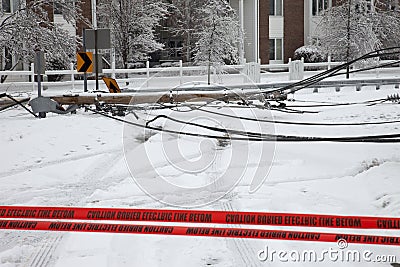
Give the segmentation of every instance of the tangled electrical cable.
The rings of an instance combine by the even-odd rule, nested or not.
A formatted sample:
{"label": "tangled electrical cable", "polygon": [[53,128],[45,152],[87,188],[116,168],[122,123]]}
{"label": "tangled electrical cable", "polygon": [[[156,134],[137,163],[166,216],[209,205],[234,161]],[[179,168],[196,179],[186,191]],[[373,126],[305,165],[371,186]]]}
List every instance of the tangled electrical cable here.
{"label": "tangled electrical cable", "polygon": [[[369,59],[373,58],[377,58],[385,56],[400,56],[400,47],[391,47],[389,48],[385,48],[370,52],[362,56],[323,72],[306,79],[274,90],[263,91],[263,93],[268,94],[275,92],[283,93],[287,95],[303,89],[315,84],[327,78],[345,74],[346,73],[339,73],[339,71],[343,70],[352,65],[358,62]],[[354,73],[364,71],[395,65],[400,63],[400,60],[395,60],[395,61],[388,63],[378,65],[351,71],[350,73]]]}
{"label": "tangled electrical cable", "polygon": [[308,108],[321,107],[327,107],[344,106],[363,105],[374,105],[379,103],[383,103],[387,101],[390,101],[389,98],[380,98],[382,99],[370,100],[362,102],[358,102],[342,103],[323,104],[305,105],[291,105],[287,107],[293,107],[297,108],[304,107]]}
{"label": "tangled electrical cable", "polygon": [[[210,110],[205,108],[213,107],[211,103],[223,100],[221,99],[214,99],[206,103],[198,105],[185,103],[178,103],[171,105],[160,103],[156,103],[157,106],[153,106],[152,109],[169,109],[175,112],[184,113],[194,111],[200,111],[202,112],[220,116],[243,120],[260,122],[265,123],[283,124],[290,125],[317,126],[354,126],[377,125],[400,123],[400,120],[383,121],[373,122],[363,122],[341,123],[325,123],[299,122],[285,121],[262,119],[255,119],[241,116],[237,116]],[[361,102],[341,103],[318,102],[324,105],[309,105],[289,106],[292,107],[326,107],[341,106],[362,105],[366,105],[368,106],[372,104],[382,103],[388,101],[396,103],[400,100],[400,95],[393,95],[386,98],[365,101]],[[263,109],[267,109],[285,112],[281,107],[273,108],[253,104],[252,102],[243,100],[244,105],[248,107],[253,107]],[[306,111],[296,111],[287,113],[303,113]],[[124,107],[133,109],[134,106],[127,105]],[[216,108],[223,108],[220,106],[216,106]],[[182,110],[182,108],[189,108],[186,110]],[[232,107],[226,105],[223,107]]]}
{"label": "tangled electrical cable", "polygon": [[400,120],[385,121],[373,122],[369,122],[347,123],[322,123],[304,122],[282,121],[276,120],[260,119],[256,119],[245,117],[240,116],[236,116],[219,112],[203,109],[199,109],[200,111],[216,115],[228,117],[243,120],[260,122],[267,123],[281,124],[292,125],[315,126],[351,126],[372,125],[376,125],[389,124],[400,123]]}
{"label": "tangled electrical cable", "polygon": [[[144,125],[123,119],[111,116],[105,113],[98,111],[86,106],[86,109],[96,114],[133,126],[165,133],[196,137],[213,139],[237,141],[280,142],[342,142],[365,143],[400,143],[400,134],[393,134],[370,136],[340,137],[316,137],[300,136],[278,135],[239,131],[235,130],[220,129],[220,128],[201,125],[201,127],[207,127],[208,130],[224,133],[222,136],[188,132],[178,131],[160,128],[160,127],[149,126],[148,123]],[[189,123],[177,120],[178,122],[187,124]],[[229,134],[240,135],[238,136],[232,136]],[[194,126],[198,126],[196,124],[192,123]]]}
{"label": "tangled electrical cable", "polygon": [[[241,131],[229,129],[222,129],[214,127],[182,121],[168,116],[162,115],[157,116],[144,125],[117,118],[112,117],[100,112],[91,110],[96,113],[131,125],[153,130],[182,135],[210,138],[236,140],[255,141],[302,142],[355,142],[378,143],[396,143],[400,142],[400,135],[396,134],[369,136],[343,137],[313,137],[299,136],[277,135]],[[343,74],[338,72],[359,61],[381,56],[396,55],[400,55],[400,47],[394,47],[392,48],[387,48],[374,51],[363,56],[299,82],[274,90],[262,91],[251,94],[252,96],[262,94],[266,96],[276,92],[288,94],[293,93],[317,83],[327,78]],[[373,125],[399,123],[399,120],[378,122],[342,123],[318,123],[296,122],[267,120],[242,117],[206,110],[203,108],[211,103],[209,102],[195,109],[217,115],[229,117],[237,119],[252,120],[259,122],[263,122],[283,124],[317,126],[348,126]],[[184,132],[158,128],[150,126],[150,123],[155,121],[160,118],[167,119],[176,122],[194,126],[226,134],[223,136],[218,136]],[[291,112],[290,108],[297,107],[322,107],[343,106],[364,104],[369,105],[373,105],[387,101],[397,102],[396,96],[389,96],[389,98],[366,101],[359,103],[337,103],[325,105],[292,105],[288,107],[285,106],[286,112]],[[362,71],[398,64],[400,60],[354,71],[351,73]],[[249,106],[249,101],[242,98],[243,104]],[[218,99],[212,101],[224,101],[224,99]],[[239,135],[240,137],[230,136],[232,135]]]}
{"label": "tangled electrical cable", "polygon": [[[370,136],[334,137],[296,136],[286,135],[279,135],[229,129],[224,129],[183,121],[164,115],[157,116],[144,125],[123,119],[114,117],[100,111],[85,106],[87,110],[99,115],[134,126],[146,129],[180,135],[207,138],[232,140],[243,141],[256,141],[269,142],[273,141],[282,142],[351,142],[374,143],[400,143],[400,134],[391,134]],[[392,48],[378,50],[319,74],[299,82],[277,89],[265,91],[261,90],[251,95],[261,95],[265,98],[270,92],[292,93],[314,84],[324,79],[337,75],[342,75],[337,72],[358,61],[385,55],[400,54],[400,47]],[[301,122],[279,121],[255,119],[231,115],[204,109],[214,101],[225,101],[226,99],[222,98],[213,100],[195,109],[217,115],[239,119],[281,124],[320,126],[341,126],[372,125],[398,123],[399,121],[368,122],[352,123],[321,123]],[[290,109],[294,107],[327,107],[366,104],[370,105],[386,101],[399,102],[399,96],[394,95],[387,98],[367,101],[360,103],[341,103],[310,105],[295,105],[287,106],[281,102],[277,107],[268,106],[262,107],[291,113],[298,113],[302,111]],[[202,128],[224,134],[222,135],[215,135],[178,131],[151,126],[150,124],[160,118],[162,118],[173,121],[177,123],[190,125]],[[248,107],[259,107],[253,104],[247,96],[238,96],[241,100],[240,105]],[[1,94],[0,97],[7,97],[25,109],[36,117],[37,117],[20,102],[7,94]],[[396,64],[400,61],[396,61],[389,64],[383,64],[386,66]],[[194,106],[189,106],[192,111]],[[384,65],[374,67],[375,69]],[[168,108],[166,104],[164,107]]]}

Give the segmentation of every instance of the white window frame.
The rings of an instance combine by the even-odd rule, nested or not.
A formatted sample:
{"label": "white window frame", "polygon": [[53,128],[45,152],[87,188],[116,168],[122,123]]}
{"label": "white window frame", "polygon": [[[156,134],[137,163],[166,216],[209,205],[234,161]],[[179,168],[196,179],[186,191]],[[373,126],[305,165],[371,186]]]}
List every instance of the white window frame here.
{"label": "white window frame", "polygon": [[[271,13],[271,9],[269,12],[270,14],[268,15],[273,16],[283,16],[284,8],[284,3],[283,1],[285,0],[268,0],[271,1],[274,5],[274,9]],[[280,2],[281,4],[281,14],[277,14],[277,2]],[[289,1],[291,0],[286,0]]]}
{"label": "white window frame", "polygon": [[[18,6],[20,0],[7,0],[11,3],[9,3],[10,7],[10,12],[6,12],[2,11],[6,14],[11,14],[17,11],[19,4]],[[4,1],[6,0],[1,0],[1,8],[3,8],[3,1]]]}
{"label": "white window frame", "polygon": [[[316,0],[311,0],[311,12],[312,16],[321,16],[324,11],[332,7],[332,0]],[[320,8],[320,1],[322,4],[322,8]],[[325,3],[327,1],[326,5]],[[314,11],[315,9],[315,13]]]}

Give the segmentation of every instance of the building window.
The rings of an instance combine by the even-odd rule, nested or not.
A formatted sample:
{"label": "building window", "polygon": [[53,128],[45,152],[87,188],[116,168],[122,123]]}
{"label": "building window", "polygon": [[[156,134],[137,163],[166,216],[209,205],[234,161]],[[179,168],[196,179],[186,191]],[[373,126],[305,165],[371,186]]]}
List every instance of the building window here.
{"label": "building window", "polygon": [[272,60],[283,60],[283,40],[281,39],[269,39],[269,59]]}
{"label": "building window", "polygon": [[372,10],[373,6],[373,1],[371,0],[367,0],[362,2],[360,1],[356,2],[355,8],[356,12],[363,13],[368,13]]}
{"label": "building window", "polygon": [[183,42],[179,40],[161,40],[166,46],[164,50],[161,51],[161,59],[164,60],[176,60],[182,57],[183,53],[182,51],[183,49]]}
{"label": "building window", "polygon": [[269,15],[274,16],[282,16],[283,12],[283,0],[270,0],[270,2]]}
{"label": "building window", "polygon": [[2,11],[5,13],[13,13],[19,10],[20,8],[20,1],[22,0],[2,0]]}
{"label": "building window", "polygon": [[54,10],[54,14],[62,14],[62,9],[59,3],[54,3],[53,10]]}
{"label": "building window", "polygon": [[389,8],[387,9],[394,11],[398,11],[399,9],[399,4],[398,0],[392,0],[389,4]]}
{"label": "building window", "polygon": [[313,16],[317,16],[322,15],[324,11],[331,7],[331,1],[327,0],[312,0],[312,14]]}
{"label": "building window", "polygon": [[4,13],[11,13],[11,0],[2,0],[2,9]]}

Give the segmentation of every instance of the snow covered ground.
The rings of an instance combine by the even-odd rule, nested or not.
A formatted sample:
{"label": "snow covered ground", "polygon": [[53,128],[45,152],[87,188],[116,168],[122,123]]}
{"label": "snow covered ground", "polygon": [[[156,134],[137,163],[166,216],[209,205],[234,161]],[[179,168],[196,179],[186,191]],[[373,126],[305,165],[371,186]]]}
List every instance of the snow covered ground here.
{"label": "snow covered ground", "polygon": [[[0,114],[0,204],[5,205],[82,206],[97,207],[171,208],[144,193],[136,184],[125,161],[123,139],[124,127],[122,123],[81,110],[75,115],[62,116],[48,114],[47,119],[37,120],[18,107]],[[251,170],[257,169],[257,158],[250,158],[248,162],[237,163],[234,167],[239,171],[245,168],[250,170],[236,187],[222,198],[201,208],[215,210],[266,211],[352,215],[400,216],[400,145],[394,144],[333,143],[276,143],[274,158],[267,178],[258,191],[250,195]],[[317,263],[299,262],[282,262],[276,259],[263,261],[258,260],[259,252],[267,246],[269,250],[314,250],[319,253],[328,248],[337,248],[337,244],[285,241],[226,239],[199,237],[143,236],[139,235],[75,233],[0,231],[0,266],[269,266],[313,266]],[[307,110],[321,111],[317,114],[292,114],[272,111],[275,120],[318,122],[347,122],[400,120],[399,104],[386,103],[373,106],[360,105],[312,108]],[[349,136],[399,133],[400,123],[382,125],[329,127],[275,125],[275,133],[309,136]],[[357,102],[385,97],[400,91],[384,85],[380,90],[365,88],[360,92],[348,88],[338,92],[328,89],[314,95],[311,88],[295,94],[295,100],[339,102]],[[188,180],[178,180],[192,185],[218,174],[220,165],[231,146],[219,148],[212,166],[203,173],[189,176]],[[350,244],[348,249],[361,251],[370,250],[374,255],[395,255],[400,263],[400,253],[398,247],[359,245]],[[365,266],[366,262],[334,262],[327,259],[320,265],[327,266]],[[173,178],[176,174],[168,162],[157,165],[160,173]],[[400,236],[397,231],[374,231],[367,231],[372,234]],[[162,142],[157,133],[146,141],[150,146]],[[389,262],[384,263],[370,262],[370,266],[390,266]],[[189,114],[172,113],[178,118],[188,118]],[[196,201],[196,196],[186,196],[188,201]],[[343,230],[343,232],[361,233],[355,230]],[[315,230],[337,232],[337,230],[311,229]],[[229,125],[229,119],[219,119]],[[306,104],[301,101],[289,104]]]}

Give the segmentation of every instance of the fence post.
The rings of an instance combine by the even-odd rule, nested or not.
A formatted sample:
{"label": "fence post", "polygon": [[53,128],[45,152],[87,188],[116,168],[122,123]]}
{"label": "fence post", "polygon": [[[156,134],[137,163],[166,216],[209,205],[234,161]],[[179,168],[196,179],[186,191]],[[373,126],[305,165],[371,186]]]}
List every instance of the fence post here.
{"label": "fence post", "polygon": [[31,75],[32,89],[35,90],[35,72],[34,65],[36,64],[32,63],[31,64]]}
{"label": "fence post", "polygon": [[328,59],[327,70],[330,70],[331,68],[331,55],[328,55]]}
{"label": "fence post", "polygon": [[112,74],[111,72],[111,76],[114,80],[116,77],[116,71],[115,73],[116,69],[115,70],[116,64],[114,58],[113,61],[111,63],[111,70]]}
{"label": "fence post", "polygon": [[[395,89],[400,89],[400,84],[395,84],[395,88],[394,86]],[[400,62],[398,66],[399,66],[399,70],[400,68]],[[399,58],[400,60],[400,55]]]}
{"label": "fence post", "polygon": [[293,58],[289,58],[288,61],[288,80],[290,80],[290,76],[292,65],[291,67],[292,63],[291,65],[292,59]]}
{"label": "fence post", "polygon": [[290,69],[289,74],[289,80],[303,80],[304,78],[304,62],[299,60],[294,60],[296,61],[291,61],[289,64]]}
{"label": "fence post", "polygon": [[183,64],[182,60],[179,60],[180,74],[179,73],[180,77],[180,85],[182,85],[183,81]]}
{"label": "fence post", "polygon": [[214,83],[218,83],[217,70],[215,66],[211,67],[213,68]]}
{"label": "fence post", "polygon": [[71,77],[72,89],[75,90],[75,85],[74,70],[74,65],[71,61],[70,65]]}
{"label": "fence post", "polygon": [[116,63],[115,48],[112,48],[111,57],[111,67],[112,71],[111,76],[114,80],[116,77]]}
{"label": "fence post", "polygon": [[148,88],[149,86],[150,72],[150,66],[149,61],[146,61],[146,73],[147,77],[146,84]]}

